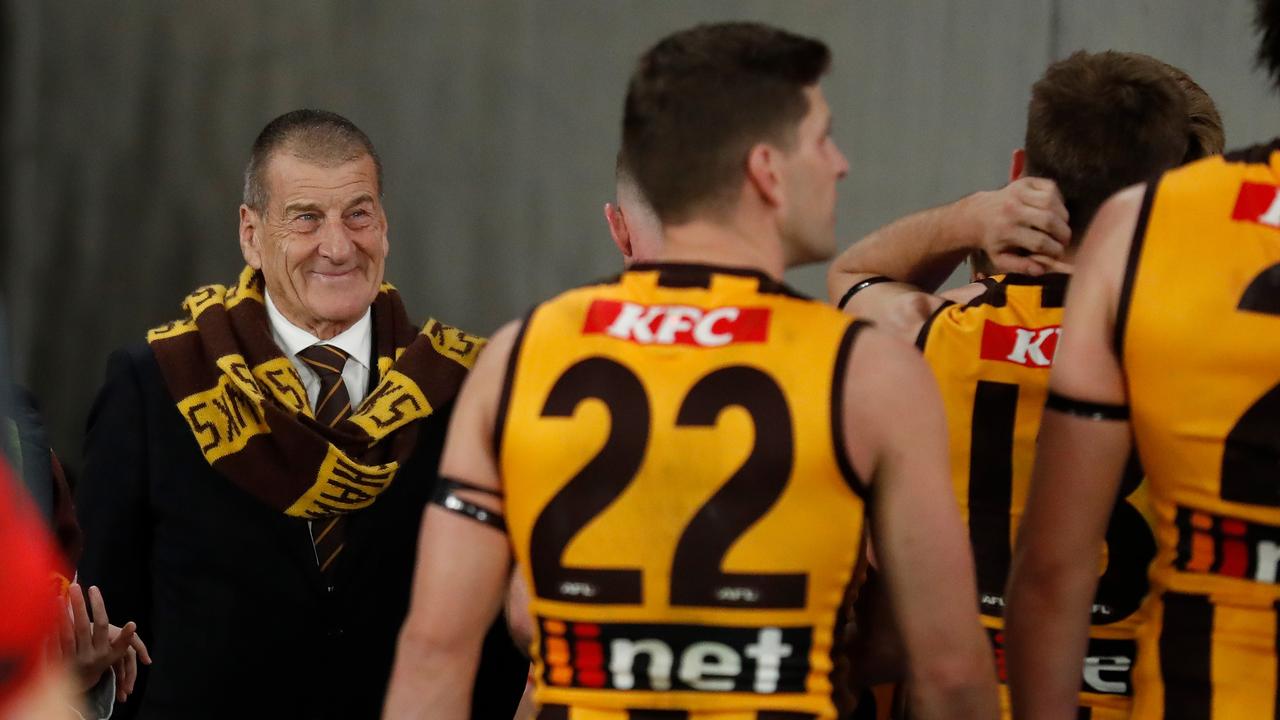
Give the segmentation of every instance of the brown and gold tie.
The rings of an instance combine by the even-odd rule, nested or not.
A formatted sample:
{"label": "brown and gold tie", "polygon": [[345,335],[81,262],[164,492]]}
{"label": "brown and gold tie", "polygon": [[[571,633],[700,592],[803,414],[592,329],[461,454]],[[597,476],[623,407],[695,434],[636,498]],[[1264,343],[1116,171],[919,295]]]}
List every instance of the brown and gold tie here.
{"label": "brown and gold tie", "polygon": [[[314,415],[317,422],[331,426],[350,415],[352,410],[348,393],[342,375],[342,369],[348,357],[344,351],[332,346],[317,344],[300,351],[297,356],[318,375],[320,385],[314,408]],[[333,564],[344,545],[344,522],[342,514],[329,518],[323,518],[313,521],[312,529],[313,541],[321,572],[329,586],[333,586]]]}

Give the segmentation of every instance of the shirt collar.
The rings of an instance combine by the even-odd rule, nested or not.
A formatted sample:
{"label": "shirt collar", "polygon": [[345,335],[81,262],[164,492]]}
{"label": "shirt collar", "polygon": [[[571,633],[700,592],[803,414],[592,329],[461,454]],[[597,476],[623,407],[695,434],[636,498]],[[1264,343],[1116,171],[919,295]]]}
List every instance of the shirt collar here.
{"label": "shirt collar", "polygon": [[346,352],[350,359],[355,361],[363,367],[368,368],[372,342],[372,331],[371,310],[367,310],[358,321],[349,328],[338,335],[326,341],[322,341],[308,331],[298,327],[289,321],[278,309],[268,293],[264,291],[266,309],[273,337],[282,350],[292,359],[301,351],[315,344],[324,344],[331,345]]}

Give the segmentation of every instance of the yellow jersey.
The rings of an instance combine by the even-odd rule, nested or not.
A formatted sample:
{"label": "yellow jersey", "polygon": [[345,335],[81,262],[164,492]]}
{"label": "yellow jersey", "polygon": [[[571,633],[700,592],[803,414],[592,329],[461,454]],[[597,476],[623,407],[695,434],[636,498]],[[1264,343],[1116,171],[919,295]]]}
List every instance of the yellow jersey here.
{"label": "yellow jersey", "polygon": [[834,718],[831,653],[862,550],[864,498],[843,446],[842,393],[847,358],[860,323],[754,271],[692,265],[637,265],[614,280],[570,291],[535,308],[524,323],[509,363],[495,433],[510,541],[530,591],[534,630],[531,652],[541,719],[606,720],[658,716],[742,720]]}
{"label": "yellow jersey", "polygon": [[1140,211],[1117,312],[1116,340],[1125,376],[1135,442],[1151,484],[1158,552],[1150,571],[1152,619],[1140,634],[1135,717],[1224,718],[1272,717],[1279,713],[1276,650],[1280,555],[1280,160],[1277,143],[1209,159],[1169,172],[1149,186]]}
{"label": "yellow jersey", "polygon": [[[995,651],[1004,717],[1010,716],[1003,648],[1004,594],[1014,543],[1025,504],[1035,461],[1036,441],[1048,392],[1048,379],[1058,341],[1069,275],[1050,274],[1042,276],[1000,275],[985,279],[986,290],[965,305],[949,303],[939,308],[921,329],[917,342],[938,381],[948,421],[951,474],[956,495],[968,525],[974,555],[982,622]],[[1127,717],[1132,693],[1131,673],[1136,651],[1134,632],[1141,619],[1139,610],[1147,590],[1146,569],[1156,550],[1147,513],[1142,472],[1131,463],[1107,532],[1107,548],[1093,609],[1089,648],[1082,673],[1080,703],[1095,719]]]}

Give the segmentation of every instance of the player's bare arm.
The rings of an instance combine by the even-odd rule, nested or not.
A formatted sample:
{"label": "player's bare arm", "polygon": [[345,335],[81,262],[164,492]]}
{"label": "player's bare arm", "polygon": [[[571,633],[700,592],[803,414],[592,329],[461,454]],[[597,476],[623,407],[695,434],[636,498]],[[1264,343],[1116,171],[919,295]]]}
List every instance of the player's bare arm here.
{"label": "player's bare arm", "polygon": [[501,381],[519,324],[511,323],[496,333],[465,381],[452,416],[440,468],[442,484],[454,480],[467,484],[453,486],[454,507],[473,506],[472,517],[434,504],[428,505],[420,536],[418,560],[410,609],[400,635],[396,659],[384,712],[385,719],[466,720],[470,714],[471,690],[485,632],[501,608],[506,594],[510,568],[510,552],[505,532],[481,520],[501,516],[502,509],[501,488],[492,441]]}
{"label": "player's bare arm", "polygon": [[1050,381],[1051,396],[1040,431],[1035,471],[1012,563],[1005,620],[1010,681],[1015,718],[1075,719],[1091,606],[1098,580],[1098,559],[1131,445],[1122,369],[1115,351],[1114,325],[1125,260],[1134,233],[1143,190],[1140,186],[1120,192],[1100,209],[1077,256],[1077,271],[1068,292],[1062,335]]}
{"label": "player's bare arm", "polygon": [[933,376],[915,348],[875,329],[864,329],[854,345],[845,382],[844,442],[859,477],[870,480],[874,505],[871,511],[873,540],[906,652],[914,716],[922,718],[992,718],[998,711],[994,671],[990,650],[979,624],[972,555],[950,485],[944,413]]}
{"label": "player's bare arm", "polygon": [[973,250],[984,250],[1001,271],[1041,275],[1046,269],[1063,270],[1056,259],[1062,257],[1071,236],[1065,206],[1052,180],[1025,176],[996,191],[974,193],[950,204],[909,215],[877,230],[852,245],[831,264],[827,278],[830,300],[853,314],[876,321],[879,326],[904,339],[913,340],[928,317],[946,301],[964,302],[981,292],[981,286],[971,286],[936,295],[935,290]]}

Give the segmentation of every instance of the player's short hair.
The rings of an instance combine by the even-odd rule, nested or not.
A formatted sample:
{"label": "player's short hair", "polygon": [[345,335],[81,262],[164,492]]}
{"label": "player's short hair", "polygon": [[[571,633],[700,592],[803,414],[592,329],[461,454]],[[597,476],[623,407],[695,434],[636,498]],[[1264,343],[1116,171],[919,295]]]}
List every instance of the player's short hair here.
{"label": "player's short hair", "polygon": [[[1070,227],[1077,242],[1098,208],[1109,195],[1167,168],[1223,152],[1225,141],[1222,119],[1211,96],[1182,69],[1146,55],[1110,51],[1093,55],[1081,52],[1051,66],[1034,88],[1027,124],[1027,174],[1049,177],[1057,182],[1070,212]],[[990,276],[998,271],[984,252],[978,251],[969,256],[975,273]],[[1121,119],[1113,128],[1106,109],[1116,96],[1128,99],[1120,103]],[[1162,72],[1182,94],[1182,105],[1169,96],[1168,85],[1155,80]],[[1087,159],[1105,170],[1090,176]],[[1173,130],[1182,127],[1182,138],[1173,138]],[[1031,145],[1034,134],[1038,142],[1034,157]],[[1181,158],[1173,158],[1178,147],[1184,148]],[[1161,142],[1169,143],[1166,152],[1156,145]],[[1095,182],[1094,190],[1081,192]],[[1176,115],[1181,106],[1182,122]]]}
{"label": "player's short hair", "polygon": [[1258,65],[1266,71],[1276,85],[1280,87],[1280,0],[1257,0],[1255,10],[1254,26],[1261,35],[1256,57]]}
{"label": "player's short hair", "polygon": [[824,43],[758,23],[735,22],[699,26],[665,37],[640,58],[630,80],[624,107],[622,166],[628,169],[664,225],[685,222],[695,213],[726,208],[736,199],[749,151],[756,143],[769,142],[789,150],[796,137],[796,127],[809,109],[804,89],[817,83],[830,65],[830,52]]}
{"label": "player's short hair", "polygon": [[256,138],[244,175],[243,204],[261,213],[268,201],[266,170],[272,156],[278,152],[286,152],[304,161],[326,167],[336,166],[367,156],[371,158],[375,167],[377,191],[381,196],[383,185],[383,176],[380,158],[369,137],[351,121],[333,112],[315,109],[299,109],[281,115],[267,124]]}
{"label": "player's short hair", "polygon": [[1187,154],[1191,134],[1187,97],[1164,63],[1147,55],[1109,51],[1094,53],[1079,51],[1051,65],[1032,88],[1025,140],[1026,174],[1054,179],[1064,199],[1073,235],[1079,238],[1102,203],[1121,188],[1147,180],[1163,171],[1181,164]]}
{"label": "player's short hair", "polygon": [[1162,62],[1167,71],[1183,91],[1185,99],[1189,131],[1187,151],[1183,159],[1184,164],[1204,157],[1223,153],[1225,145],[1225,132],[1222,120],[1215,103],[1205,90],[1185,71],[1175,66]]}

